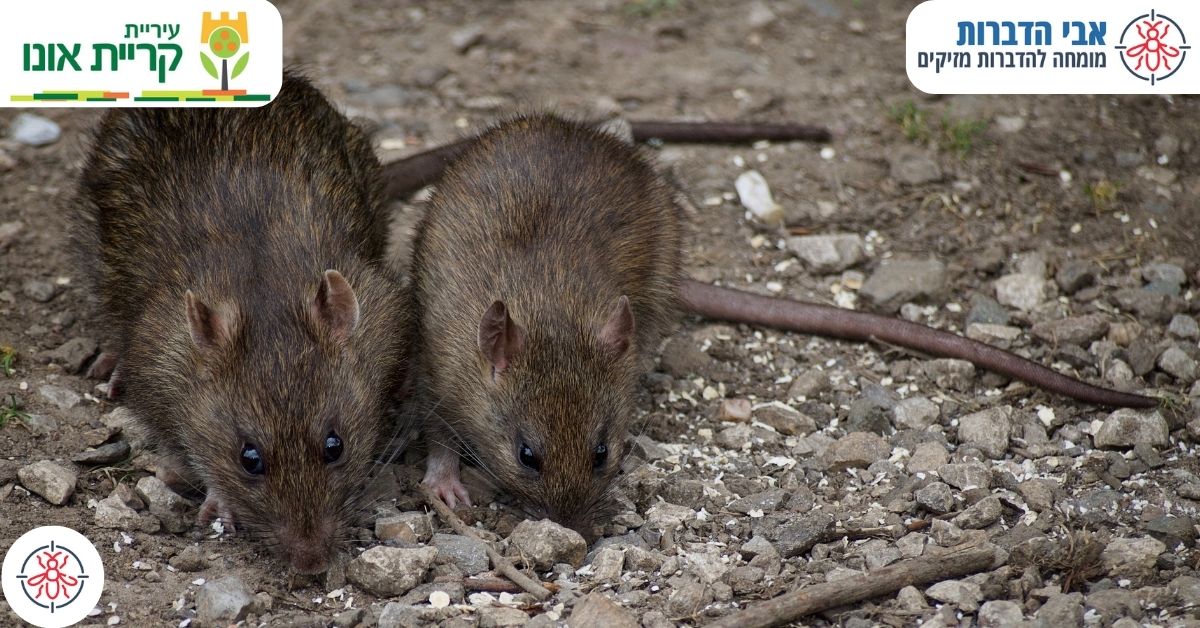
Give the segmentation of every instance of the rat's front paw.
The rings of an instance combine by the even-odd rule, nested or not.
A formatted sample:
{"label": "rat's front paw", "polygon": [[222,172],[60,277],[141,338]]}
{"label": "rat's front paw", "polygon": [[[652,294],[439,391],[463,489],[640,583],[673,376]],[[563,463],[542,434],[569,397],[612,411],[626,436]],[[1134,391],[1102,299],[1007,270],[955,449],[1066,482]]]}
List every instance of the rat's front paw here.
{"label": "rat's front paw", "polygon": [[456,508],[460,501],[468,507],[472,505],[469,493],[457,474],[434,474],[426,473],[423,483],[448,506],[452,509]]}

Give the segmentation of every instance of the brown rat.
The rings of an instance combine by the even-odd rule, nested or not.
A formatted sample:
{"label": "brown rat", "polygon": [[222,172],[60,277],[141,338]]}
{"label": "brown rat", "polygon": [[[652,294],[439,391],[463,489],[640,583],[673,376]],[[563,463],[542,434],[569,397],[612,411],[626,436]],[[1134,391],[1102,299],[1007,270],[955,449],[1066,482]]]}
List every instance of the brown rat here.
{"label": "brown rat", "polygon": [[279,96],[267,106],[250,109],[116,109],[102,119],[80,185],[81,216],[76,235],[116,350],[114,383],[124,388],[123,398],[163,453],[184,463],[182,474],[201,483],[207,494],[201,521],[218,516],[259,537],[302,573],[322,572],[334,557],[355,514],[376,454],[382,447],[382,416],[403,375],[406,303],[383,264],[386,218],[380,203],[379,165],[366,137],[305,80],[286,74]]}
{"label": "brown rat", "polygon": [[414,242],[412,273],[418,395],[423,398],[430,453],[425,479],[449,504],[470,500],[459,479],[459,452],[475,462],[503,488],[559,522],[587,530],[600,510],[625,448],[624,441],[634,411],[632,394],[646,358],[668,326],[677,308],[712,317],[774,326],[786,330],[856,339],[878,339],[941,356],[961,358],[1060,393],[1102,405],[1149,407],[1155,399],[1091,386],[1017,356],[960,336],[882,316],[755,295],[681,279],[682,217],[669,188],[635,149],[602,132],[546,114],[505,122],[465,144],[438,184]]}

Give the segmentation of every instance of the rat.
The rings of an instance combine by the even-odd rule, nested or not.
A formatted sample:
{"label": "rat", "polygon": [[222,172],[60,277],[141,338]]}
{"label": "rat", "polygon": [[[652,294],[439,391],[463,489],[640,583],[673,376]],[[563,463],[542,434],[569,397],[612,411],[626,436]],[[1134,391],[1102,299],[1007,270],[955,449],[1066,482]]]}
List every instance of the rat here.
{"label": "rat", "polygon": [[668,185],[633,147],[590,126],[543,113],[502,122],[464,145],[438,181],[413,243],[411,301],[414,311],[414,373],[429,451],[424,482],[450,506],[471,501],[459,475],[460,455],[471,460],[502,488],[520,498],[534,515],[547,516],[587,534],[605,509],[635,411],[633,393],[649,357],[679,312],[800,332],[861,340],[876,339],[940,356],[959,358],[1065,395],[1100,405],[1151,407],[1156,399],[1092,386],[1015,355],[962,336],[879,315],[750,294],[686,279],[681,273],[684,219]]}
{"label": "rat", "polygon": [[260,539],[300,573],[322,573],[335,558],[362,503],[375,455],[386,447],[383,416],[395,399],[404,375],[407,306],[397,280],[384,261],[386,218],[382,207],[379,165],[367,138],[303,78],[286,72],[277,99],[257,109],[113,109],[102,118],[80,180],[77,202],[80,210],[74,236],[114,348],[113,384],[161,453],[181,466],[164,474],[192,482],[207,494],[199,515],[201,524],[217,518]]}

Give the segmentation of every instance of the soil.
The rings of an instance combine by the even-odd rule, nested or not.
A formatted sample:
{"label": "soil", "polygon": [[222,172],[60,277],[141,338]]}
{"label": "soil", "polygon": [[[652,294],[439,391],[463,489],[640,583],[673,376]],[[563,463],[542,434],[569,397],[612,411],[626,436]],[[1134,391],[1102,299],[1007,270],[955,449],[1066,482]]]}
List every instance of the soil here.
{"label": "soil", "polygon": [[[636,570],[627,556],[620,577],[603,582],[584,571],[554,573],[569,589],[543,606],[522,606],[541,626],[567,618],[581,593],[605,592],[646,625],[697,624],[789,589],[874,567],[859,538],[824,538],[809,550],[753,570],[704,579],[703,552],[717,552],[727,568],[749,567],[753,552],[738,549],[755,535],[781,546],[787,524],[811,512],[828,512],[842,525],[894,525],[935,518],[912,494],[931,479],[905,467],[917,443],[938,442],[951,462],[979,465],[995,478],[991,489],[953,486],[954,514],[995,495],[1004,503],[1002,515],[963,538],[994,542],[1010,554],[1008,565],[984,574],[977,604],[925,596],[876,599],[809,618],[813,626],[977,622],[978,601],[1009,600],[1031,621],[1054,592],[1076,592],[1091,621],[1107,625],[1120,618],[1165,624],[1193,616],[1198,602],[1178,584],[1198,575],[1194,522],[1200,485],[1193,456],[1200,402],[1197,379],[1155,367],[1154,357],[1171,347],[1200,359],[1198,339],[1165,331],[1200,313],[1200,231],[1195,198],[1200,197],[1200,100],[1188,97],[930,97],[911,88],[904,71],[904,23],[913,1],[710,3],[661,0],[375,2],[342,0],[320,3],[278,2],[285,23],[285,60],[302,68],[343,109],[373,131],[383,161],[457,138],[512,111],[551,108],[575,115],[617,112],[632,119],[746,119],[823,124],[837,135],[828,146],[795,143],[734,147],[672,145],[647,149],[696,204],[688,270],[694,278],[807,300],[870,307],[857,291],[889,259],[938,259],[945,264],[944,284],[900,310],[905,317],[960,333],[982,298],[996,299],[998,278],[1018,272],[1046,279],[1044,293],[1028,311],[1004,304],[1015,351],[1092,381],[1175,396],[1164,415],[1171,435],[1155,447],[1096,449],[1094,434],[1111,413],[981,373],[957,383],[909,352],[687,319],[666,349],[694,369],[666,360],[646,381],[643,441],[630,461],[630,512],[606,531],[611,548],[638,538],[675,570]],[[233,574],[260,596],[248,624],[373,625],[390,602],[337,579],[290,576],[244,538],[100,528],[95,524],[94,503],[150,474],[154,454],[138,449],[116,464],[74,465],[70,458],[109,437],[100,418],[115,409],[90,382],[44,356],[71,340],[104,338],[65,235],[71,194],[98,111],[38,110],[62,128],[61,140],[41,148],[1,139],[0,184],[0,227],[18,220],[23,226],[7,246],[0,235],[0,345],[15,349],[14,373],[0,377],[0,401],[34,417],[0,423],[0,549],[32,527],[57,524],[79,529],[96,543],[107,565],[108,583],[95,624],[196,626],[196,595],[205,580]],[[1104,569],[1098,557],[1034,561],[1020,543],[1041,538],[1047,556],[1062,548],[1146,537],[1167,540],[1142,569]],[[815,272],[785,244],[790,234],[858,234],[867,244],[867,257],[844,272]],[[748,168],[761,171],[787,215],[787,233],[752,221],[736,196],[733,181]],[[58,507],[22,488],[15,469],[49,459],[79,472],[75,495]],[[1006,405],[1012,408],[1011,440],[992,453],[959,437],[960,418]],[[827,462],[828,447],[851,431],[877,431],[893,452],[845,470]],[[1103,318],[1102,334],[1070,349],[1031,335],[1033,325],[1084,314]],[[668,544],[642,521],[659,500],[677,503],[695,514]],[[779,401],[813,419],[815,430],[784,435],[763,426],[762,403]],[[930,398],[941,412],[925,430],[905,429],[894,421],[897,399],[919,396]],[[423,619],[451,625],[507,625],[475,599]],[[423,206],[418,198],[395,205],[395,247],[403,252]],[[1033,477],[1055,483],[1053,504],[1039,510],[1017,485]],[[503,538],[517,521],[509,508],[483,506],[475,514]],[[737,398],[753,403],[755,424],[726,421],[718,410]],[[399,510],[419,510],[407,464],[399,468]],[[1061,270],[1089,263],[1095,284],[1076,291]],[[39,391],[50,384],[85,396],[65,410]],[[176,570],[172,559],[194,546],[203,558],[199,571]],[[813,371],[829,375],[803,396],[788,395],[796,380]],[[1157,353],[1126,383],[1112,359],[1136,365],[1149,346]],[[738,510],[732,503],[776,489],[787,497]],[[1182,271],[1183,281],[1155,282],[1154,263]],[[43,303],[30,282],[49,282],[58,294]],[[1162,519],[1185,520],[1175,537],[1159,533]],[[1088,505],[1108,499],[1112,516],[1088,516]],[[1134,602],[1113,611],[1116,590],[1128,591]],[[0,602],[0,624],[17,622]],[[0,109],[0,129],[18,114]],[[931,548],[955,543],[934,533]],[[368,528],[363,548],[377,543]]]}

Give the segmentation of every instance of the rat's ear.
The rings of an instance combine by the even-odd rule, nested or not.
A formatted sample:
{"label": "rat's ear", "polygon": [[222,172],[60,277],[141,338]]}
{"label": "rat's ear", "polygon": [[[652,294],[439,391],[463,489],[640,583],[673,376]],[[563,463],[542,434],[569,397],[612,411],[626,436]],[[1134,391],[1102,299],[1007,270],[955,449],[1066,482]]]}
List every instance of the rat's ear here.
{"label": "rat's ear", "polygon": [[508,367],[511,360],[524,351],[525,331],[511,319],[503,302],[497,299],[482,316],[478,338],[480,350],[492,367],[492,375],[495,379]]}
{"label": "rat's ear", "polygon": [[351,335],[359,320],[359,304],[353,289],[341,273],[335,270],[326,270],[312,305],[317,320],[324,324],[336,341],[345,342]]}
{"label": "rat's ear", "polygon": [[632,344],[635,328],[635,323],[627,296],[622,295],[598,334],[598,338],[602,346],[615,355],[620,356],[625,354]]}
{"label": "rat's ear", "polygon": [[209,306],[199,299],[192,291],[188,290],[185,296],[186,307],[190,336],[197,348],[204,350],[210,350],[219,348],[228,344],[233,337],[232,320],[232,312],[221,312]]}

